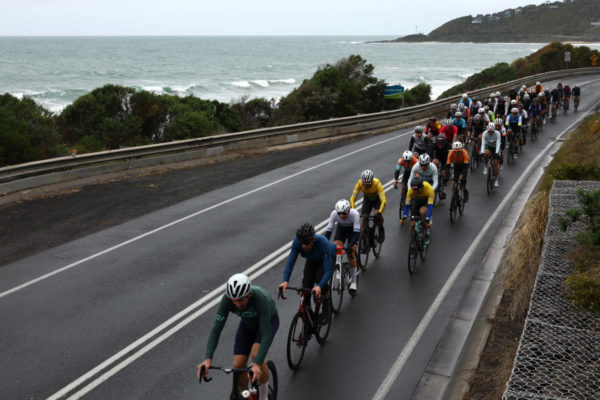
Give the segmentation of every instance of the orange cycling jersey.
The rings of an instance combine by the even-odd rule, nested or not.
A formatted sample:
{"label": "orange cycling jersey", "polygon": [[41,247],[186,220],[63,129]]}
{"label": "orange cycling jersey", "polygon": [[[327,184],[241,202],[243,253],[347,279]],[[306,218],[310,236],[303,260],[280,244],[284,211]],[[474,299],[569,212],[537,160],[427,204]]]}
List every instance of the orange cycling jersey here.
{"label": "orange cycling jersey", "polygon": [[459,150],[461,151],[452,150],[448,152],[447,165],[450,165],[453,161],[455,164],[464,163],[468,163],[469,161],[469,157],[468,152],[464,149]]}
{"label": "orange cycling jersey", "polygon": [[410,162],[407,162],[404,158],[400,158],[398,162],[398,164],[400,167],[404,167],[406,169],[411,170],[414,165],[418,162],[418,158],[414,156],[413,156]]}

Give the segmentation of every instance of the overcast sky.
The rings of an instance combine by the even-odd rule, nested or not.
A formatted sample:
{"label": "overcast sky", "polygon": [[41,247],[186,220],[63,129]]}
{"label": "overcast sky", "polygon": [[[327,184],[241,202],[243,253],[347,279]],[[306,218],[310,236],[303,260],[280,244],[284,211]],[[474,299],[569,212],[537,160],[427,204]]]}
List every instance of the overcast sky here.
{"label": "overcast sky", "polygon": [[45,35],[380,35],[401,36],[417,32],[427,33],[449,20],[462,16],[491,13],[530,4],[541,4],[546,1],[534,0],[525,1],[511,0],[494,1],[476,0],[449,1],[445,0],[412,1],[390,0],[315,0],[292,1],[287,0],[0,0],[0,36]]}

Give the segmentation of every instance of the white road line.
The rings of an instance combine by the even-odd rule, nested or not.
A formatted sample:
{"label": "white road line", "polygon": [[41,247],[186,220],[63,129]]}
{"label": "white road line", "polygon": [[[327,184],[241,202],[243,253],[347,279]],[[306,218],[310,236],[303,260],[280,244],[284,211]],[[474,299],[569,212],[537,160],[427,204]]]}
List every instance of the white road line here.
{"label": "white road line", "polygon": [[[49,397],[48,400],[56,400],[65,396],[95,376],[163,331],[167,329],[167,331],[106,372],[71,396],[68,399],[77,399],[88,393],[127,366],[149,351],[216,305],[220,301],[220,297],[224,291],[225,285],[223,284],[172,317],[145,335],[129,345],[97,366]],[[293,242],[290,241],[250,267],[242,272],[254,279],[258,277],[275,266],[286,258]],[[319,233],[323,233],[330,218],[326,218],[314,227]],[[383,185],[386,192],[392,188],[393,179]],[[357,207],[362,204],[362,197],[354,203]],[[168,328],[182,318],[186,318],[170,329]],[[201,306],[200,310],[194,311]]]}
{"label": "white road line", "polygon": [[468,260],[471,256],[487,232],[506,204],[511,200],[525,179],[529,177],[529,172],[536,167],[538,162],[545,154],[564,134],[570,130],[596,108],[598,101],[594,106],[579,118],[559,135],[556,140],[547,145],[530,164],[517,181],[493,213],[467,250],[438,294],[400,354],[372,399],[373,400],[384,400],[389,391],[418,343],[420,339],[460,274],[466,265]]}
{"label": "white road line", "polygon": [[58,274],[73,268],[91,260],[147,237],[170,227],[227,204],[291,179],[308,172],[356,154],[365,150],[410,134],[410,132],[392,137],[356,150],[351,152],[287,176],[244,193],[189,215],[152,230],[109,248],[94,254],[34,279],[0,293],[0,298],[4,297]]}

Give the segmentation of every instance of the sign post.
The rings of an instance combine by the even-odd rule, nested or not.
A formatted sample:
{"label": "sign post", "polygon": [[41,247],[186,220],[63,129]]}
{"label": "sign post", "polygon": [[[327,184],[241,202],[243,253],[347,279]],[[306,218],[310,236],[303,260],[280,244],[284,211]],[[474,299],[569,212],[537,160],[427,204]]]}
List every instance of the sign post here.
{"label": "sign post", "polygon": [[567,66],[567,70],[569,67],[569,63],[571,60],[571,52],[567,51],[565,52],[564,53],[564,60]]}
{"label": "sign post", "polygon": [[387,86],[384,88],[383,97],[384,95],[384,100],[397,100],[402,99],[404,105],[404,87],[400,85],[394,85],[392,86]]}

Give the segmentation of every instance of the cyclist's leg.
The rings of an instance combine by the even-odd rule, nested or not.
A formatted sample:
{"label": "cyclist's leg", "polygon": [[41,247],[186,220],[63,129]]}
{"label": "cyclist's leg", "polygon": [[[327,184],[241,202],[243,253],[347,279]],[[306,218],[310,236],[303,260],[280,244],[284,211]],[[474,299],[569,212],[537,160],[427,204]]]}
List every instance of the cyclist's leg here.
{"label": "cyclist's leg", "polygon": [[363,196],[363,202],[360,213],[361,217],[361,232],[365,232],[366,222],[366,218],[370,215],[372,208],[373,210],[374,205],[372,200],[365,196]]}
{"label": "cyclist's leg", "polygon": [[[247,366],[250,353],[257,334],[258,328],[257,326],[252,326],[243,319],[241,319],[235,336],[234,348],[233,365],[234,368],[244,368]],[[248,374],[242,374],[239,376],[238,387],[242,390],[247,389],[249,378]]]}
{"label": "cyclist's leg", "polygon": [[[252,346],[251,353],[251,357],[253,361],[255,361],[260,347],[262,337],[257,325],[256,331],[256,335]],[[259,380],[261,385],[267,383],[269,379],[269,373],[267,365],[265,361],[261,365],[261,376]],[[271,319],[271,342],[279,328],[279,318],[277,312]]]}
{"label": "cyclist's leg", "polygon": [[381,206],[381,201],[378,197],[377,199],[373,201],[373,205],[375,216],[375,220],[378,227],[379,239],[380,242],[384,242],[385,236],[383,225],[384,221],[383,215],[382,213],[378,211]]}

